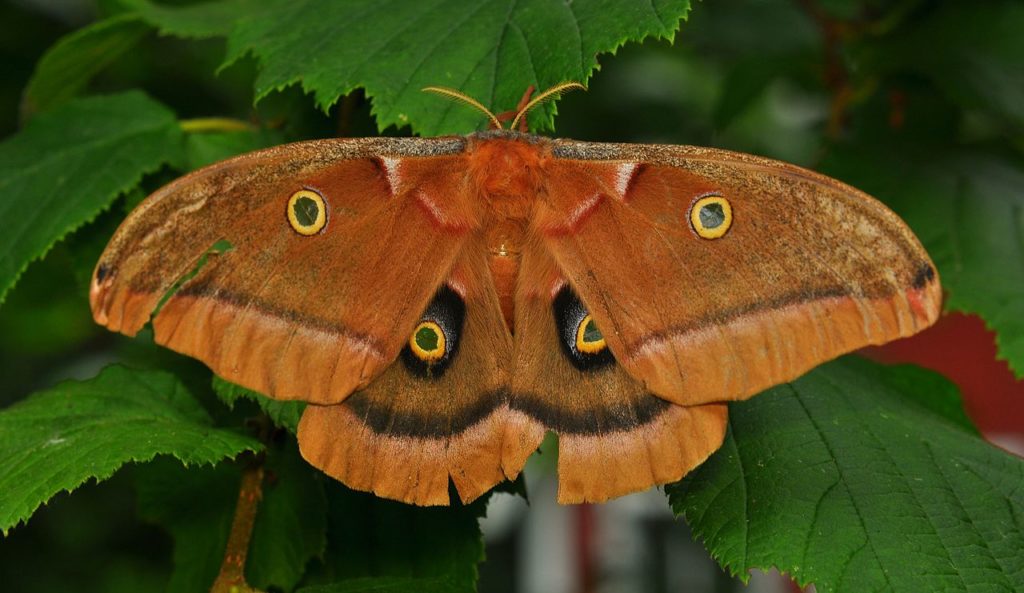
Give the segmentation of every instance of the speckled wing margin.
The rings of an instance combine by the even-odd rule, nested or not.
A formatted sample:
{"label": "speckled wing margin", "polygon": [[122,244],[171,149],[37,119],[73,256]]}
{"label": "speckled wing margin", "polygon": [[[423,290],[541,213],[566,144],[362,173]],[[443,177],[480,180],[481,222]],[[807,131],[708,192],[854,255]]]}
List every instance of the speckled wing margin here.
{"label": "speckled wing margin", "polygon": [[[579,203],[588,197],[559,191],[564,184],[551,186],[550,199],[541,207],[535,222],[547,247],[598,323],[619,363],[653,392],[673,402],[686,405],[741,399],[796,377],[819,364],[854,349],[913,334],[935,322],[941,310],[941,287],[933,263],[907,225],[878,201],[838,181],[789,164],[722,150],[692,147],[554,141],[553,154],[562,161],[551,166],[552,178],[588,170],[596,198],[585,201],[589,209],[581,213]],[[701,239],[689,224],[689,210],[698,198],[711,194],[723,195],[731,202],[734,220],[729,233],[719,240]]]}
{"label": "speckled wing margin", "polygon": [[[131,336],[143,327],[175,282],[186,277],[211,246],[222,239],[232,244],[230,251],[211,257],[195,276],[183,282],[153,318],[156,342],[199,359],[225,378],[276,398],[335,403],[368,382],[393,360],[427,304],[449,270],[475,221],[469,195],[447,190],[447,225],[439,225],[420,201],[417,187],[458,187],[464,139],[327,139],[284,145],[227,160],[185,176],[150,196],[125,220],[99,258],[89,296],[96,322]],[[300,188],[321,192],[328,205],[328,223],[321,233],[306,238],[293,231],[285,215],[288,198]]]}

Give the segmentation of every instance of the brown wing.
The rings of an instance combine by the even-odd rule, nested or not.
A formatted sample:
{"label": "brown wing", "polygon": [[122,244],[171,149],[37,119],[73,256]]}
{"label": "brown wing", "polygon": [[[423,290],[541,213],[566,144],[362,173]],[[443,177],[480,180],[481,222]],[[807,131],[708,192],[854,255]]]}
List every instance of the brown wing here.
{"label": "brown wing", "polygon": [[683,407],[655,396],[622,369],[607,353],[586,354],[570,351],[581,310],[571,288],[543,246],[536,239],[524,249],[516,301],[515,363],[504,453],[506,467],[519,468],[539,444],[545,428],[559,434],[559,503],[598,502],[680,479],[719,447],[725,435],[727,410],[724,404]]}
{"label": "brown wing", "polygon": [[[834,180],[790,165],[746,155],[691,147],[592,144],[560,142],[553,151],[558,158],[550,163],[548,193],[538,210],[535,226],[545,245],[598,323],[619,363],[653,392],[675,403],[694,404],[746,398],[770,386],[793,379],[818,364],[856,348],[913,334],[934,322],[940,312],[941,288],[932,262],[910,230],[896,215],[867,195]],[[731,205],[732,221],[727,234],[714,240],[700,237],[689,214],[699,199],[713,195],[725,197]]]}
{"label": "brown wing", "polygon": [[[336,403],[380,373],[396,357],[414,324],[448,273],[476,221],[471,200],[459,175],[463,140],[365,139],[315,141],[277,147],[213,165],[176,181],[152,195],[128,217],[112,239],[97,265],[90,297],[95,319],[111,329],[132,335],[144,325],[176,281],[185,279],[153,318],[156,342],[200,359],[225,378],[274,397]],[[326,227],[308,237],[295,231],[289,221],[289,200],[299,189],[317,192],[326,202]],[[192,278],[186,278],[202,255],[221,239],[233,248],[211,258]]]}
{"label": "brown wing", "polygon": [[425,320],[437,320],[444,329],[449,358],[428,366],[406,345],[398,359],[366,388],[356,392],[340,405],[307,406],[297,434],[304,458],[352,488],[373,492],[381,496],[421,505],[448,505],[450,479],[462,500],[468,503],[507,477],[517,476],[522,465],[503,471],[501,451],[506,418],[512,344],[487,267],[483,245],[472,244],[462,253],[450,278],[423,315]]}

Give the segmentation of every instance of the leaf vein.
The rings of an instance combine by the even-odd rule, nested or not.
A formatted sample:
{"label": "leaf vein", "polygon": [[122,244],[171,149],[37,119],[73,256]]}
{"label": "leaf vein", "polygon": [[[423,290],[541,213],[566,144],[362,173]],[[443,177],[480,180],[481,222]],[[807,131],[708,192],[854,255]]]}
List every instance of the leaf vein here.
{"label": "leaf vein", "polygon": [[[976,536],[976,541],[981,543],[981,547],[985,550],[988,556],[1001,570],[1000,575],[1007,586],[1012,588],[1012,584],[1006,580],[1006,575],[1010,572],[988,544],[986,537],[979,530],[968,508],[964,503],[956,489],[954,483],[946,473],[942,465],[938,463],[932,444],[926,441],[924,445],[932,464],[959,506],[967,520],[967,524]],[[958,578],[963,586],[968,588],[961,575],[957,572]],[[943,547],[947,552],[947,556],[950,556],[949,551],[944,542],[940,537]],[[954,564],[950,557],[950,565]],[[929,522],[932,522],[929,515]]]}
{"label": "leaf vein", "polygon": [[[815,418],[811,413],[799,392],[791,382],[788,386],[813,427],[818,434],[822,442],[833,461],[834,466],[839,474],[839,479],[846,491],[861,529],[865,536],[867,545],[871,551],[881,571],[887,586],[891,589],[893,585],[889,578],[888,572],[883,564],[880,556],[871,540],[862,511],[850,489],[842,468],[839,464],[837,455],[830,441]],[[836,386],[826,374],[825,378],[835,388]],[[840,392],[845,394],[841,389]]]}

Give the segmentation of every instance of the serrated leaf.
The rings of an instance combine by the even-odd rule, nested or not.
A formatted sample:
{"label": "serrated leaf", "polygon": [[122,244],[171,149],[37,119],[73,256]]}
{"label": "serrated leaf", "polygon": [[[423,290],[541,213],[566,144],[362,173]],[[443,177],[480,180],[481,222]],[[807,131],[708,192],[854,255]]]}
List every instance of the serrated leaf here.
{"label": "serrated leaf", "polygon": [[46,111],[66,102],[80,93],[92,78],[138,44],[152,28],[135,15],[123,14],[90,25],[66,35],[47,51],[39,61],[22,97],[22,112],[23,118],[38,112]]}
{"label": "serrated leaf", "polygon": [[239,399],[248,399],[254,401],[271,419],[275,425],[285,428],[293,434],[297,434],[298,424],[307,403],[300,401],[282,401],[274,400],[257,392],[245,388],[214,375],[213,382],[213,388],[218,397],[230,407],[234,406]]}
{"label": "serrated leaf", "polygon": [[0,529],[4,532],[21,521],[27,520],[37,507],[59,492],[72,490],[91,478],[104,480],[125,463],[149,460],[160,454],[172,455],[186,464],[208,464],[261,448],[257,441],[231,431],[214,428],[208,415],[174,376],[163,372],[133,370],[113,365],[89,381],[69,381],[33,395],[0,412],[0,516]]}
{"label": "serrated leaf", "polygon": [[[791,384],[782,385],[730,408],[730,431],[722,448],[686,479],[667,488],[674,511],[684,517],[715,558],[732,573],[743,574],[750,569],[778,567],[801,583],[815,582],[818,592],[1020,591],[1024,586],[1024,491],[1024,461],[986,443],[972,431],[921,404],[934,398],[945,409],[957,392],[951,384],[916,380],[928,372],[911,367],[886,368],[851,356],[822,366]],[[909,398],[892,387],[898,384],[904,389],[920,391]]]}
{"label": "serrated leaf", "polygon": [[0,236],[0,303],[28,264],[41,256],[56,242],[78,227],[91,220],[119,195],[134,188],[143,175],[182,155],[181,131],[172,112],[139,92],[76,100],[31,120],[24,130],[0,144],[0,214],[5,230]]}
{"label": "serrated leaf", "polygon": [[906,220],[936,263],[947,297],[946,308],[977,314],[995,331],[999,356],[1006,359],[1017,376],[1024,377],[1024,265],[1024,241],[1024,192],[1024,163],[1017,157],[984,152],[938,151],[891,141],[887,146],[878,143],[844,147],[835,151],[822,165],[825,172],[851,183],[884,201]]}
{"label": "serrated leaf", "polygon": [[[453,87],[472,96],[496,112],[512,109],[530,84],[540,91],[567,80],[585,83],[597,67],[597,55],[613,51],[626,42],[653,37],[671,39],[690,6],[689,0],[654,0],[642,3],[624,0],[571,3],[549,0],[486,0],[469,4],[456,0],[435,0],[428,2],[378,2],[374,0],[331,3],[285,0],[257,2],[225,1],[173,9],[138,0],[137,8],[145,19],[169,33],[196,36],[220,35],[229,30],[227,64],[252,53],[262,65],[255,86],[257,99],[298,82],[325,111],[342,96],[362,86],[371,99],[379,127],[411,125],[414,132],[426,135],[469,132],[487,124],[486,119],[472,110],[422,93],[420,89],[429,85]],[[550,129],[555,109],[551,103],[538,109],[532,121],[534,128]]]}
{"label": "serrated leaf", "polygon": [[327,502],[321,475],[300,457],[296,443],[290,439],[283,446],[274,448],[267,460],[264,496],[260,504],[253,533],[245,571],[247,582],[258,589],[278,588],[287,591],[292,590],[302,577],[310,561],[323,555],[326,544],[327,518]]}
{"label": "serrated leaf", "polygon": [[251,15],[261,12],[265,6],[263,0],[217,0],[197,3],[187,7],[172,4],[163,5],[147,0],[121,0],[124,5],[134,10],[149,22],[159,27],[161,33],[187,38],[202,39],[220,36],[227,36],[232,31],[234,23],[243,15]]}

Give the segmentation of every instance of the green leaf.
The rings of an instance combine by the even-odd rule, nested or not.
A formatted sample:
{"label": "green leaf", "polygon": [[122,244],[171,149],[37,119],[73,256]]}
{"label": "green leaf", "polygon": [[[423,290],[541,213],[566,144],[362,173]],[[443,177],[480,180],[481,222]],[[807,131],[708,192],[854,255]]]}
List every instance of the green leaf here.
{"label": "green leaf", "polygon": [[322,557],[326,546],[327,516],[327,503],[320,472],[314,469],[301,458],[295,441],[289,438],[283,446],[272,449],[273,453],[267,458],[264,496],[259,507],[246,565],[246,577],[249,584],[259,589],[267,589],[273,586],[288,591],[293,589],[305,572],[307,566],[312,559]]}
{"label": "green leaf", "polygon": [[980,435],[980,433],[966,413],[957,387],[942,375],[913,365],[892,366],[890,368],[899,372],[878,373],[874,378],[888,390],[899,393],[901,397],[918,404],[933,413],[957,425],[963,430],[972,434]]}
{"label": "green leaf", "polygon": [[0,220],[4,221],[5,232],[0,235],[0,302],[30,262],[44,255],[53,244],[78,227],[93,219],[119,195],[133,189],[145,174],[153,171],[169,161],[180,158],[182,147],[181,131],[172,112],[140,93],[130,93],[76,100],[62,107],[34,118],[21,132],[0,144]]}
{"label": "green leaf", "polygon": [[142,519],[163,526],[174,539],[173,558],[174,569],[166,588],[166,593],[190,593],[209,590],[219,571],[224,555],[239,491],[241,472],[237,465],[224,463],[211,467],[186,468],[170,459],[162,458],[135,470],[138,513]]}
{"label": "green leaf", "polygon": [[152,28],[134,15],[124,14],[109,19],[97,22],[69,34],[61,39],[44,54],[37,64],[34,73],[25,90],[22,100],[22,115],[26,117],[38,112],[49,110],[69,100],[79,94],[93,77],[137,45]]}
{"label": "green leaf", "polygon": [[191,171],[234,156],[283,143],[283,136],[276,132],[263,128],[253,128],[245,130],[201,132],[187,134],[185,146],[186,152],[186,165]]}
{"label": "green leaf", "polygon": [[410,592],[423,593],[454,593],[467,590],[453,583],[450,578],[442,576],[417,578],[405,577],[371,577],[351,579],[325,586],[304,587],[298,593],[406,593]]}
{"label": "green leaf", "polygon": [[888,145],[876,143],[844,147],[835,151],[823,165],[824,171],[856,186],[883,200],[909,223],[935,262],[948,295],[945,306],[949,309],[978,314],[997,334],[998,351],[1018,377],[1024,377],[1024,265],[1024,192],[1024,163],[1018,157],[979,151],[943,152],[890,141]]}
{"label": "green leaf", "polygon": [[104,480],[125,463],[147,461],[160,454],[172,455],[186,464],[207,464],[261,448],[257,441],[227,430],[214,428],[208,415],[173,375],[164,372],[136,371],[118,366],[105,368],[95,379],[79,382],[69,381],[33,395],[0,412],[0,516],[0,528],[3,532],[29,517],[40,505],[62,490],[71,491],[90,478]]}
{"label": "green leaf", "polygon": [[478,520],[485,512],[488,496],[483,497],[468,506],[442,507],[416,507],[349,490],[336,481],[326,483],[328,499],[328,544],[322,566],[307,582],[311,584],[334,583],[357,579],[364,584],[383,577],[378,584],[401,583],[401,579],[428,579],[443,591],[471,592],[476,590],[477,563],[484,559],[484,550]]}
{"label": "green leaf", "polygon": [[[456,0],[381,3],[374,0],[328,3],[286,0],[251,2],[229,0],[182,8],[163,7],[137,0],[141,15],[166,33],[195,36],[228,35],[228,64],[252,53],[262,65],[255,84],[256,99],[299,82],[324,111],[344,95],[361,86],[372,100],[379,128],[409,125],[419,134],[465,133],[486,125],[485,117],[471,109],[421,92],[422,87],[433,85],[452,87],[476,98],[496,112],[512,109],[530,84],[540,91],[567,80],[585,83],[597,67],[597,54],[612,52],[626,42],[653,37],[671,39],[690,6],[689,0],[656,0],[640,3],[624,0],[571,3],[542,0],[486,0],[469,4]],[[555,109],[552,103],[536,109],[534,128],[551,128]]]}
{"label": "green leaf", "polygon": [[[730,406],[730,430],[723,447],[686,479],[667,488],[674,511],[682,515],[717,560],[736,575],[753,568],[778,568],[802,583],[814,582],[820,592],[1018,591],[1024,588],[1024,496],[1024,460],[1001,451],[932,407],[948,410],[956,398],[955,388],[932,380],[916,382],[926,371],[904,367],[887,368],[851,356],[822,366],[793,383],[778,386],[748,401]],[[908,397],[892,386],[918,392]]]}
{"label": "green leaf", "polygon": [[213,388],[220,399],[226,403],[229,407],[233,407],[239,399],[248,399],[256,402],[259,406],[271,419],[275,425],[285,428],[293,434],[297,433],[299,421],[307,403],[300,401],[278,401],[225,380],[215,375],[213,381]]}
{"label": "green leaf", "polygon": [[186,7],[171,4],[163,5],[146,0],[122,0],[123,4],[137,11],[145,20],[159,27],[161,33],[188,38],[201,39],[226,36],[230,34],[236,21],[243,15],[251,16],[260,13],[265,8],[263,0],[215,0],[197,3]]}

